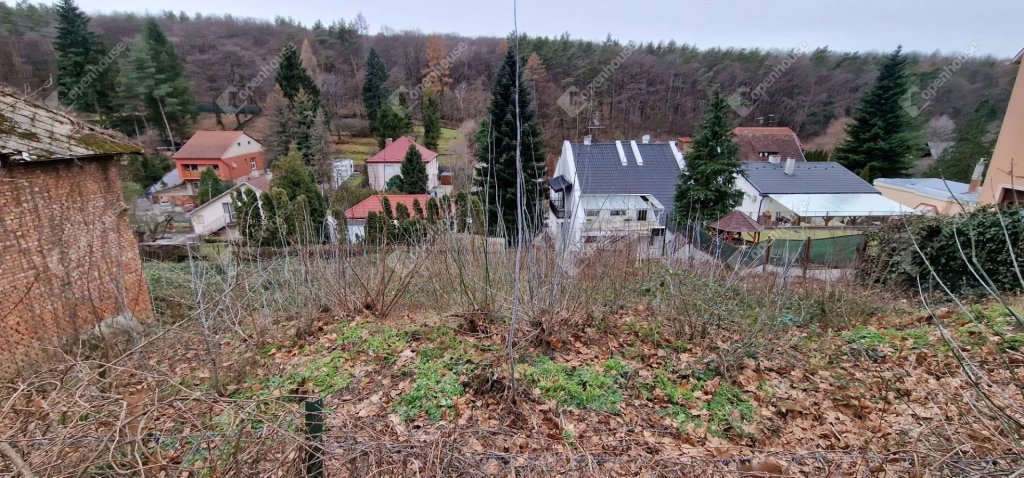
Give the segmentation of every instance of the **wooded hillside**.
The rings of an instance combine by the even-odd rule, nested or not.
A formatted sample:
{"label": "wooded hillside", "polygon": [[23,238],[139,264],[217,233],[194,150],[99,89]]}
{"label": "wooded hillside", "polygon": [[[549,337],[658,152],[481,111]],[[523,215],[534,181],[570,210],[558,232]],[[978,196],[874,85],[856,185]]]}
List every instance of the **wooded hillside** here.
{"label": "wooded hillside", "polygon": [[[805,142],[825,133],[831,122],[849,116],[877,72],[878,53],[834,52],[822,47],[794,45],[793,51],[768,51],[756,49],[701,49],[685,44],[630,44],[609,37],[604,43],[575,40],[567,34],[557,38],[521,37],[522,65],[535,90],[540,117],[549,149],[564,139],[579,139],[590,132],[600,141],[650,134],[661,140],[691,134],[708,86],[718,82],[727,96],[744,87],[751,91],[767,84],[761,97],[739,121],[739,125],[756,125],[772,114],[776,125],[792,127]],[[186,65],[198,106],[213,105],[226,89],[255,84],[251,102],[261,106],[273,85],[273,62],[285,43],[293,42],[302,49],[305,65],[315,58],[314,75],[322,86],[324,103],[334,116],[336,127],[347,128],[337,120],[361,115],[360,91],[363,57],[370,47],[376,48],[390,71],[389,87],[415,89],[429,72],[428,57],[450,59],[442,99],[442,119],[453,123],[484,117],[495,70],[507,46],[503,38],[469,38],[452,35],[432,37],[420,32],[386,32],[370,35],[366,18],[305,27],[282,17],[273,22],[227,16],[221,17],[165,13],[156,18]],[[51,43],[56,31],[52,8],[21,3],[13,7],[0,3],[0,82],[46,97],[52,87],[43,88],[56,73],[56,57]],[[919,118],[922,123],[945,114],[959,125],[983,99],[995,104],[1001,119],[1016,71],[1008,61],[975,54],[945,80]],[[143,18],[127,13],[94,16],[89,27],[112,47],[140,35]],[[954,63],[956,56],[914,54],[910,65],[922,91]],[[571,87],[586,92],[591,84],[595,86],[587,104],[591,105],[572,117],[557,101]],[[602,128],[588,129],[597,122]]]}

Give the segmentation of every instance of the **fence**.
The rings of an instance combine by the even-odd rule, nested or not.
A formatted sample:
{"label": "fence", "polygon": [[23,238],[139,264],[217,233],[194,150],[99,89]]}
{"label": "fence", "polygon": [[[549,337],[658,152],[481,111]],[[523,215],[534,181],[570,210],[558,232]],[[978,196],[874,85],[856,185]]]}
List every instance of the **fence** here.
{"label": "fence", "polygon": [[815,239],[810,237],[801,240],[785,239],[775,239],[750,246],[737,247],[694,226],[684,230],[685,236],[692,245],[722,262],[735,268],[768,265],[783,267],[800,266],[804,267],[819,266],[840,268],[849,267],[857,262],[864,247],[865,236],[857,234]]}

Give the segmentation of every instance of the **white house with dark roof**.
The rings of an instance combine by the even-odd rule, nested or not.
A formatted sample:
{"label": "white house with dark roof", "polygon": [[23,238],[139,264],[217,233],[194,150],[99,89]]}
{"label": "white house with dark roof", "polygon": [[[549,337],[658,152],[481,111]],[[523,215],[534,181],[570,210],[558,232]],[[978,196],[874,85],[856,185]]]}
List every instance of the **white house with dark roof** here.
{"label": "white house with dark roof", "polygon": [[736,181],[736,187],[744,192],[742,203],[737,209],[763,224],[797,224],[804,223],[827,225],[837,218],[888,217],[915,214],[913,209],[885,197],[867,182],[838,163],[828,162],[799,162],[792,159],[787,161],[744,163]]}
{"label": "white house with dark roof", "polygon": [[605,143],[593,143],[587,138],[582,144],[565,141],[550,186],[550,208],[548,224],[551,233],[561,247],[578,249],[584,244],[611,241],[626,237],[642,239],[651,244],[667,237],[666,225],[671,214],[676,183],[684,164],[683,157],[675,142],[651,144],[645,139],[639,143],[635,141],[620,141]]}

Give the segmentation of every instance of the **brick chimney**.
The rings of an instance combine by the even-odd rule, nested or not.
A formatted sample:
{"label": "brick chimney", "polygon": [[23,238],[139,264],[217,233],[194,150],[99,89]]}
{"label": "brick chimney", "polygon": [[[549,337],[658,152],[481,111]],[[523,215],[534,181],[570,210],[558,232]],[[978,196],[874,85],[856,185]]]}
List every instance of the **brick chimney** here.
{"label": "brick chimney", "polygon": [[982,183],[982,177],[984,170],[986,162],[986,158],[982,158],[977,164],[974,171],[967,193],[973,193],[979,190]]}
{"label": "brick chimney", "polygon": [[386,146],[391,145],[393,141],[393,139],[391,138],[386,138]]}

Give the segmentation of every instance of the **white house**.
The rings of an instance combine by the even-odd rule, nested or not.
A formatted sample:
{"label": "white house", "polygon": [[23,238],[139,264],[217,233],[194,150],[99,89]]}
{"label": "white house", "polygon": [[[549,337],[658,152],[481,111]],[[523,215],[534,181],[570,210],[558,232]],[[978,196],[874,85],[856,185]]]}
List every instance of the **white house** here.
{"label": "white house", "polygon": [[436,189],[439,183],[439,176],[438,153],[429,150],[415,142],[411,137],[403,136],[394,141],[387,139],[385,147],[379,152],[366,160],[366,168],[369,185],[374,189],[380,191],[386,190],[388,181],[396,175],[401,174],[401,165],[410,146],[414,145],[419,151],[426,165],[428,182],[427,187],[428,192]]}
{"label": "white house", "polygon": [[195,233],[201,236],[215,235],[230,240],[235,240],[239,238],[235,220],[235,214],[232,193],[244,188],[253,189],[258,194],[270,191],[269,175],[264,175],[240,182],[233,188],[217,196],[190,212],[189,216]]}
{"label": "white house", "polygon": [[565,141],[553,177],[549,182],[550,189],[548,227],[560,247],[579,250],[583,244],[619,240],[627,237],[651,244],[665,240],[668,234],[666,228],[672,208],[675,189],[679,174],[684,165],[683,156],[675,142],[651,144],[645,135],[643,142],[592,143],[588,136],[582,144]]}
{"label": "white house", "polygon": [[737,209],[763,225],[795,224],[829,225],[834,219],[841,218],[839,222],[853,222],[860,218],[879,218],[915,214],[914,210],[885,197],[867,182],[838,163],[830,162],[800,162],[790,159],[784,162],[777,160],[768,162],[744,163],[741,172],[736,179],[736,187],[744,192],[743,201]]}

